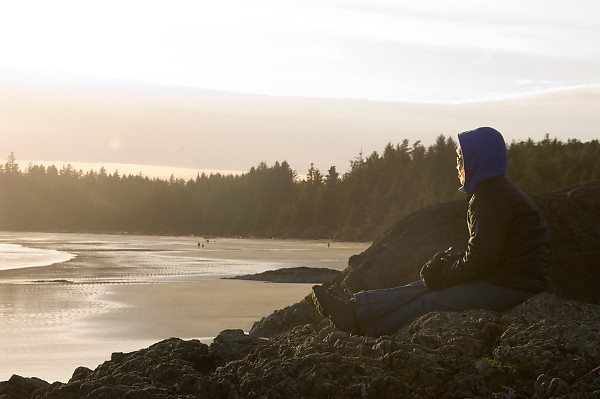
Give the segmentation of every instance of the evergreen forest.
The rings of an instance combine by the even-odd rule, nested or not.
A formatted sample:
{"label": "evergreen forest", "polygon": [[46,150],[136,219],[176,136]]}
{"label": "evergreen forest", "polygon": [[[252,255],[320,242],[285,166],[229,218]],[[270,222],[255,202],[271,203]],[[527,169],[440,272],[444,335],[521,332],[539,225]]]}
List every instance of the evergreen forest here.
{"label": "evergreen forest", "polygon": [[[306,238],[338,240],[372,240],[404,216],[422,207],[465,197],[459,190],[456,168],[456,140],[440,135],[432,145],[424,146],[418,141],[410,144],[407,139],[395,145],[390,143],[380,152],[354,157],[345,173],[340,174],[334,165],[324,172],[312,166],[301,176],[285,161],[268,165],[262,162],[242,175],[202,174],[191,180],[150,178],[139,175],[120,175],[117,171],[111,174],[104,170],[83,172],[68,165],[62,167],[33,165],[21,169],[14,154],[10,154],[5,164],[0,166],[0,230],[17,231],[96,232],[213,236]],[[573,139],[563,142],[547,136],[541,141],[514,141],[508,145],[509,172],[507,176],[527,193],[531,195],[600,178],[600,144],[598,140],[583,142]]]}

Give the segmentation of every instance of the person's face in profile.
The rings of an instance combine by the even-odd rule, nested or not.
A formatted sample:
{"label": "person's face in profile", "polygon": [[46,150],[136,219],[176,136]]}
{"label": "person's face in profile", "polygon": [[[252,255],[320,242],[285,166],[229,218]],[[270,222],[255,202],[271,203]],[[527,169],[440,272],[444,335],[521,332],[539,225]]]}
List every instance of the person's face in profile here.
{"label": "person's face in profile", "polygon": [[463,157],[462,154],[460,147],[457,147],[456,151],[457,155],[457,163],[456,167],[458,172],[458,176],[460,183],[460,184],[464,185],[465,178],[464,163]]}

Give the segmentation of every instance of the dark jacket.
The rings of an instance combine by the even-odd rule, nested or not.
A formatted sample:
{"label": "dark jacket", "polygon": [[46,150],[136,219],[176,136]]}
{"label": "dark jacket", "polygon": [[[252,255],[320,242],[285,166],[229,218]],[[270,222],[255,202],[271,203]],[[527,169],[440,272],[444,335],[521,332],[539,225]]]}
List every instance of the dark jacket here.
{"label": "dark jacket", "polygon": [[500,133],[491,128],[480,128],[475,130],[462,133],[458,135],[463,157],[465,172],[465,182],[461,189],[469,195],[467,218],[469,239],[466,251],[462,257],[451,262],[447,262],[440,268],[438,277],[444,287],[477,280],[484,280],[496,285],[537,293],[547,289],[548,279],[548,260],[550,236],[548,227],[541,212],[534,202],[505,176],[507,168],[507,155],[505,142]]}
{"label": "dark jacket", "polygon": [[546,222],[539,209],[532,200],[504,176],[500,176],[487,179],[480,183],[470,197],[467,215],[467,220],[470,238],[464,256],[447,266],[440,276],[445,285],[453,285],[476,280],[484,280],[496,285],[537,293],[547,289],[548,279],[547,265],[548,261],[550,235]]}

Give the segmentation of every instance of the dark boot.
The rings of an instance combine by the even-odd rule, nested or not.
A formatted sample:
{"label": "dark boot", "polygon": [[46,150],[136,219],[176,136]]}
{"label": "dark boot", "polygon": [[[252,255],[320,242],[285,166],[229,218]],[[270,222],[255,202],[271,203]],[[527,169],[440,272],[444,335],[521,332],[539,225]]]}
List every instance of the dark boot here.
{"label": "dark boot", "polygon": [[312,296],[315,306],[321,315],[329,318],[335,327],[350,334],[361,335],[361,328],[357,318],[355,305],[353,300],[346,301],[326,291],[324,287],[315,285],[312,289]]}

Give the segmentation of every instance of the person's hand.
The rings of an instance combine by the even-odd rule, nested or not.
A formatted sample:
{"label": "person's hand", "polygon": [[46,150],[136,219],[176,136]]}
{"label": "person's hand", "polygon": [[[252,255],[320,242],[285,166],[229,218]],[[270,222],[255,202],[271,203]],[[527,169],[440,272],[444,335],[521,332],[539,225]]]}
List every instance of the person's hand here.
{"label": "person's hand", "polygon": [[428,262],[424,264],[420,271],[420,278],[424,285],[428,290],[437,290],[445,287],[446,286],[442,279],[441,272],[447,264],[451,263],[445,256],[446,253],[441,252],[434,255]]}
{"label": "person's hand", "polygon": [[[450,247],[440,255],[442,256],[440,257],[445,259],[449,262],[452,263],[459,259],[460,259],[466,254],[463,252],[452,252],[453,247]],[[436,256],[441,254],[438,253]]]}

